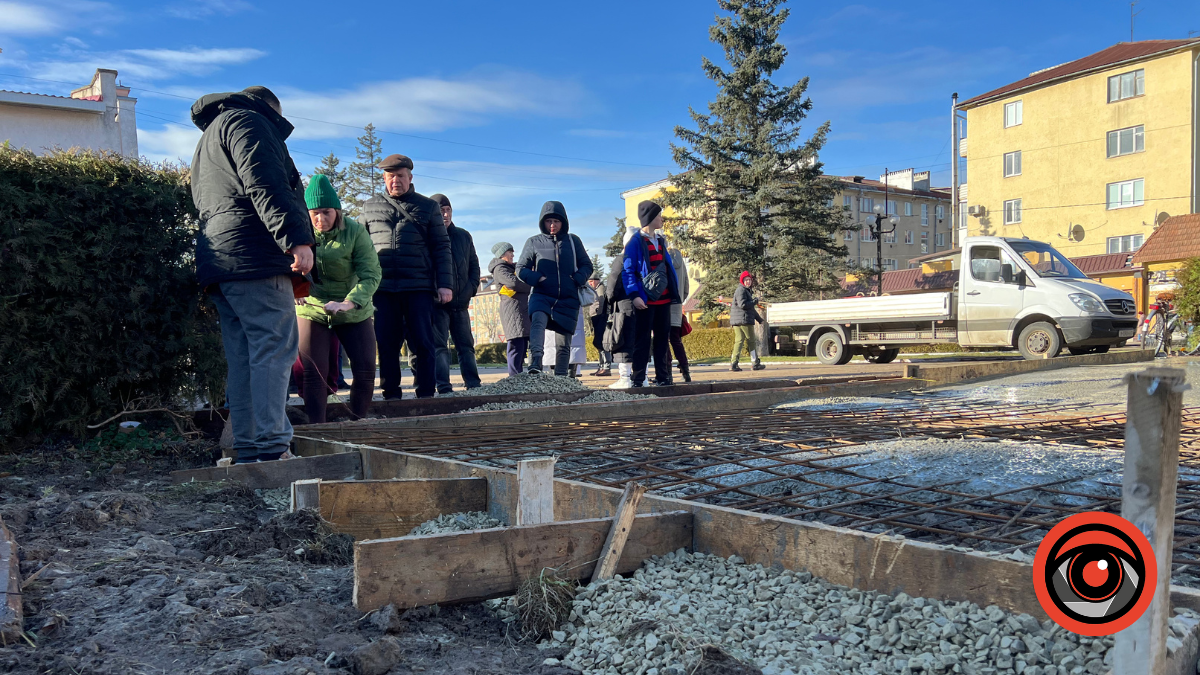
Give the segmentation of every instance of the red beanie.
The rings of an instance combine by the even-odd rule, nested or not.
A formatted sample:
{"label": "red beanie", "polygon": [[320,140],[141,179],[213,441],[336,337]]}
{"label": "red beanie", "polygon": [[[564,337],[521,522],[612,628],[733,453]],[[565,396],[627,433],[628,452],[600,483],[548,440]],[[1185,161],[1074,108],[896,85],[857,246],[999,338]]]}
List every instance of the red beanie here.
{"label": "red beanie", "polygon": [[744,284],[747,277],[753,277],[752,273],[748,271],[743,271],[739,277],[739,284]]}

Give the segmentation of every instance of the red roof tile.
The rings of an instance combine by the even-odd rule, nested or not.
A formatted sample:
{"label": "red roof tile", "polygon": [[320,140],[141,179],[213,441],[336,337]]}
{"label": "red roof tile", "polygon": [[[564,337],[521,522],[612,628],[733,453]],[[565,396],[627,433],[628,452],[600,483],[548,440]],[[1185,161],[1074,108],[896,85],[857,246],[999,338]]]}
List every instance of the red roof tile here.
{"label": "red roof tile", "polygon": [[1102,254],[1073,258],[1069,260],[1083,272],[1089,276],[1133,269],[1132,253],[1115,253],[1113,254]]}
{"label": "red roof tile", "polygon": [[1006,96],[1028,88],[1058,80],[1071,78],[1089,71],[1106,68],[1121,63],[1151,56],[1191,45],[1200,45],[1200,38],[1178,40],[1150,40],[1118,44],[1080,59],[1035,73],[1023,79],[974,97],[959,104],[960,108],[971,107],[989,100]]}
{"label": "red roof tile", "polygon": [[[918,268],[883,272],[883,293],[892,294],[921,291],[948,290],[958,281],[959,271],[953,270],[925,274]],[[861,278],[849,284],[843,278],[842,287],[849,295],[874,293],[876,286],[876,275],[872,274]]]}
{"label": "red roof tile", "polygon": [[1167,218],[1145,241],[1142,246],[1133,256],[1133,264],[1138,265],[1157,262],[1180,260],[1200,256],[1200,214],[1187,214]]}

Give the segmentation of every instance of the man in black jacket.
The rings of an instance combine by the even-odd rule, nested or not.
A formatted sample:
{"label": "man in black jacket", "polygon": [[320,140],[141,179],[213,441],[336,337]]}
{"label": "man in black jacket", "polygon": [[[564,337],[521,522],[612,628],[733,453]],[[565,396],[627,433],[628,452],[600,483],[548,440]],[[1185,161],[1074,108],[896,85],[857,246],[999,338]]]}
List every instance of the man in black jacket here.
{"label": "man in black jacket", "polygon": [[[449,303],[438,305],[433,312],[433,332],[435,347],[435,367],[436,387],[439,394],[450,393],[453,388],[450,381],[450,352],[446,342],[452,338],[459,358],[460,372],[465,386],[469,389],[481,387],[481,381],[478,373],[469,308],[471,300],[478,291],[480,280],[480,269],[479,260],[470,233],[454,224],[452,217],[453,211],[449,198],[439,193],[429,198],[438,203],[450,241],[454,275],[453,298]],[[418,358],[414,355],[412,360],[414,373],[419,371]]]}
{"label": "man in black jacket", "polygon": [[199,282],[210,294],[218,309],[228,369],[226,393],[238,464],[277,459],[289,448],[293,430],[285,414],[291,365],[297,358],[298,334],[291,274],[306,274],[312,269],[314,236],[303,197],[303,186],[284,142],[294,128],[282,115],[279,100],[266,87],[251,87],[239,92],[211,94],[198,99],[191,108],[192,121],[203,132],[191,165],[191,190],[202,223],[197,240],[196,265]]}
{"label": "man in black jacket", "polygon": [[392,154],[376,166],[383,170],[386,194],[373,196],[364,203],[359,220],[367,230],[378,253],[383,279],[372,300],[376,308],[375,325],[379,355],[381,389],[385,399],[398,399],[402,397],[400,353],[405,340],[416,358],[416,392],[418,398],[429,398],[435,394],[434,339],[432,324],[435,304],[447,304],[453,300],[454,274],[450,242],[438,203],[415,192],[412,183],[413,161],[404,155]]}

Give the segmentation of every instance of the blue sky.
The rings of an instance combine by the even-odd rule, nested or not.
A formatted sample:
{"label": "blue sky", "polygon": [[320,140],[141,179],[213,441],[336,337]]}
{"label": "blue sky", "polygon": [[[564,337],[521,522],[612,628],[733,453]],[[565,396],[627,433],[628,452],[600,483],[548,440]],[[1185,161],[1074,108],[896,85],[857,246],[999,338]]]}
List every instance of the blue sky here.
{"label": "blue sky", "polygon": [[[575,230],[592,250],[608,239],[623,208],[620,191],[663,178],[672,167],[668,145],[675,124],[688,124],[688,105],[702,110],[715,91],[700,70],[700,56],[720,59],[706,32],[718,7],[707,0],[680,2],[401,2],[242,0],[171,0],[107,2],[88,0],[0,0],[0,89],[60,94],[87,82],[96,67],[115,68],[138,99],[140,151],[150,159],[189,158],[199,133],[187,119],[190,101],[201,94],[263,84],[277,91],[297,129],[288,145],[305,173],[330,149],[348,163],[361,126],[371,121],[384,132],[384,153],[402,152],[415,158],[418,191],[448,194],[456,206],[456,222],[473,232],[481,250],[502,239],[518,244],[533,232],[539,205],[548,198],[565,202]],[[828,119],[833,130],[822,156],[829,174],[878,176],[885,167],[931,169],[935,186],[949,184],[949,96],[955,90],[965,98],[1130,39],[1129,3],[1121,1],[852,3],[795,1],[782,37],[791,55],[776,79],[783,86],[808,75],[814,108],[808,129]],[[1136,7],[1135,39],[1177,39],[1200,33],[1200,1],[1145,0]]]}

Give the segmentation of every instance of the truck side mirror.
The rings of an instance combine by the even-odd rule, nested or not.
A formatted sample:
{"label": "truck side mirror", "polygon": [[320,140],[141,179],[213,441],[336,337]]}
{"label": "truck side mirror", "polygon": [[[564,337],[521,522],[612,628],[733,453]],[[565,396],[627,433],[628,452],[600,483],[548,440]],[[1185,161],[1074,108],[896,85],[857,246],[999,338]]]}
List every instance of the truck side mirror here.
{"label": "truck side mirror", "polygon": [[1025,270],[1020,270],[1015,274],[1014,280],[1017,285],[1024,286],[1028,284],[1027,274]]}

